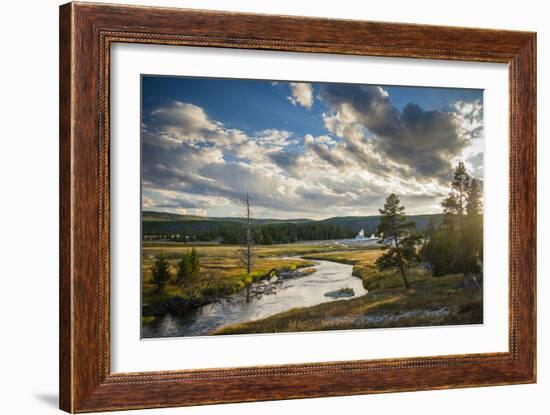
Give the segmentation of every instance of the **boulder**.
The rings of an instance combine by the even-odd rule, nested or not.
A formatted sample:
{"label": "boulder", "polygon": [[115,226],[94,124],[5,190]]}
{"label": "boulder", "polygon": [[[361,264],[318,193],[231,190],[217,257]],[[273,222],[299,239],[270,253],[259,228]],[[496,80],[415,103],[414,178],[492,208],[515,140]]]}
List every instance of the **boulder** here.
{"label": "boulder", "polygon": [[342,288],[338,290],[331,291],[324,294],[325,296],[333,298],[342,298],[351,297],[355,296],[355,291],[351,288],[349,288],[345,287],[347,288]]}

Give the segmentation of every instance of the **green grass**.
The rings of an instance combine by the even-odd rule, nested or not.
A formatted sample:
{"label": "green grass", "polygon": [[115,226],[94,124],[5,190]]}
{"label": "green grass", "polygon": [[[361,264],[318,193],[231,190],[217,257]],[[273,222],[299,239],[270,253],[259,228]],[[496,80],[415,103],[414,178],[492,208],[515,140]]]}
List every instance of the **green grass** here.
{"label": "green grass", "polygon": [[[374,262],[383,251],[375,246],[362,251],[342,251],[323,253],[305,255],[304,258],[325,260],[353,265],[353,269],[352,274],[363,281],[363,286],[369,291],[402,287],[404,283],[401,275],[395,270],[379,271]],[[411,284],[425,282],[435,285],[440,278],[432,279],[429,271],[420,267],[416,267],[407,271],[407,278]],[[456,276],[462,278],[461,274]]]}
{"label": "green grass", "polygon": [[[303,244],[296,244],[257,246],[257,256],[251,274],[247,275],[245,270],[239,262],[237,255],[238,246],[230,245],[205,244],[196,246],[201,261],[201,276],[214,273],[215,279],[210,285],[207,295],[217,297],[237,292],[245,288],[247,284],[265,278],[272,271],[290,270],[314,266],[314,261],[297,258],[284,258],[291,256],[296,256],[305,253],[311,253],[326,252],[332,248],[324,246]],[[149,282],[151,277],[150,268],[154,261],[156,255],[162,252],[167,258],[170,263],[172,273],[175,277],[177,270],[177,264],[184,253],[190,250],[191,246],[179,243],[163,243],[149,242],[144,244],[142,266],[142,300],[146,305],[163,301],[175,296],[184,296],[174,281],[168,282],[161,293],[157,292],[155,286]]]}
{"label": "green grass", "polygon": [[428,277],[416,280],[410,289],[398,288],[380,289],[361,297],[349,300],[339,300],[305,308],[296,308],[264,319],[223,327],[211,334],[229,334],[268,333],[335,330],[398,327],[412,327],[442,325],[475,324],[483,322],[482,292],[467,291],[460,287],[462,276],[450,276],[441,278]]}
{"label": "green grass", "polygon": [[[223,327],[212,334],[267,333],[393,327],[403,327],[481,323],[483,318],[482,307],[482,292],[466,291],[462,286],[463,276],[459,274],[435,278],[425,269],[418,267],[408,270],[408,277],[411,287],[405,290],[400,274],[393,271],[379,271],[374,263],[382,251],[375,247],[353,247],[343,250],[339,245],[294,244],[257,246],[257,258],[251,275],[247,276],[236,255],[239,247],[234,245],[196,244],[201,263],[201,273],[214,272],[216,276],[213,287],[207,295],[220,296],[237,292],[245,288],[247,284],[265,277],[273,270],[293,269],[312,266],[315,259],[339,262],[353,265],[353,275],[362,279],[364,287],[370,292],[366,296],[344,300],[337,300],[306,308],[297,308],[260,320]],[[155,255],[161,252],[167,256],[174,274],[182,254],[190,250],[191,246],[179,243],[164,243],[150,242],[143,245],[143,276],[142,287],[143,303],[150,304],[163,301],[175,296],[183,296],[178,287],[172,282],[167,284],[162,293],[157,293],[154,286],[149,283],[151,266]],[[144,317],[143,324],[149,324],[155,319]],[[300,255],[304,258],[287,258]]]}
{"label": "green grass", "polygon": [[382,272],[378,270],[374,263],[376,259],[381,253],[380,249],[373,248],[360,251],[344,251],[324,252],[305,255],[306,258],[334,261],[353,265],[353,275],[362,279],[364,287],[370,292],[365,296],[347,300],[339,300],[305,308],[297,308],[260,320],[227,326],[217,330],[212,334],[235,334],[335,330],[392,327],[408,327],[483,323],[482,291],[467,291],[462,287],[463,275],[459,274],[440,277],[432,277],[430,272],[421,267],[410,269],[407,274],[410,285],[410,289],[405,289],[401,275],[392,270]]}
{"label": "green grass", "polygon": [[[161,251],[169,257],[170,255],[177,256],[189,250],[194,246],[199,250],[201,257],[222,257],[229,258],[235,255],[240,246],[235,245],[229,245],[206,243],[182,244],[184,243],[170,242],[144,241],[142,253],[144,257],[156,254]],[[306,243],[295,243],[291,244],[260,245],[256,247],[258,257],[293,256],[331,252],[343,249],[336,245],[325,245]],[[350,247],[349,251],[365,249],[358,247]]]}

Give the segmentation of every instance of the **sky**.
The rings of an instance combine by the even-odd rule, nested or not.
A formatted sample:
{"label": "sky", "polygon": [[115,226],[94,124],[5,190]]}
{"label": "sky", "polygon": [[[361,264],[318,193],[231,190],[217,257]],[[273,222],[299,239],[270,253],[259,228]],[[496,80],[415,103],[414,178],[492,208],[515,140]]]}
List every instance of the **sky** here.
{"label": "sky", "polygon": [[142,161],[142,209],[214,217],[241,216],[244,197],[249,194],[254,218],[298,218],[322,219],[327,217],[376,215],[390,193],[398,193],[409,214],[441,213],[440,203],[448,193],[454,167],[462,160],[473,177],[483,180],[483,90],[468,89],[329,83],[148,76],[142,78],[142,108],[141,131]]}

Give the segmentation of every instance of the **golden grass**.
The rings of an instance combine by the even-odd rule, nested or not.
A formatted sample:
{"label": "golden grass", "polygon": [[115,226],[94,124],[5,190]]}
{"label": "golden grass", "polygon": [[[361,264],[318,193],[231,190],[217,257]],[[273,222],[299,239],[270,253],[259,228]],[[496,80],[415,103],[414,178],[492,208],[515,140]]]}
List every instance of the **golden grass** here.
{"label": "golden grass", "polygon": [[[462,274],[434,278],[425,268],[417,267],[407,271],[411,289],[404,289],[401,275],[392,270],[380,272],[375,265],[375,260],[383,251],[374,247],[350,247],[344,250],[341,246],[330,245],[294,244],[257,246],[257,258],[251,275],[247,276],[237,257],[238,246],[205,244],[196,245],[201,263],[201,271],[214,271],[216,276],[215,284],[221,292],[230,293],[243,289],[246,284],[264,277],[272,270],[291,269],[311,266],[314,259],[339,262],[353,265],[353,275],[361,278],[365,287],[370,292],[366,296],[345,300],[337,300],[306,308],[297,308],[260,320],[223,327],[212,334],[265,333],[389,327],[404,327],[479,323],[483,322],[482,292],[467,291],[461,287]],[[146,243],[143,248],[143,303],[159,301],[181,294],[177,286],[172,283],[167,284],[163,293],[156,293],[153,285],[149,283],[150,269],[155,255],[161,252],[167,256],[174,274],[182,254],[190,250],[191,246],[172,243]],[[287,258],[300,255],[304,258]]]}
{"label": "golden grass", "polygon": [[[168,242],[144,242],[142,250],[144,258],[153,256],[161,251],[168,256],[177,256],[189,250],[195,245],[201,257],[213,257],[230,258],[235,256],[237,251],[240,247],[236,245],[208,244],[194,244],[196,245]],[[255,247],[259,257],[294,256],[330,252],[341,250],[341,247],[334,245],[323,245],[307,243],[295,243],[291,244],[260,245]],[[350,248],[350,250],[358,249],[360,248]]]}
{"label": "golden grass", "polygon": [[460,287],[462,276],[450,276],[438,278],[428,277],[418,281],[409,289],[400,288],[382,289],[355,299],[334,301],[304,308],[296,308],[264,319],[227,326],[218,329],[213,334],[276,333],[283,332],[336,330],[398,327],[415,327],[440,325],[479,324],[483,322],[482,292],[467,291]]}
{"label": "golden grass", "polygon": [[[246,270],[239,261],[237,256],[238,246],[232,245],[196,245],[201,264],[201,273],[205,275],[208,272],[215,275],[215,280],[211,284],[216,291],[226,293],[233,293],[245,288],[248,283],[258,280],[268,275],[270,271],[292,269],[313,266],[313,261],[297,258],[285,258],[289,256],[294,256],[306,252],[323,252],[330,248],[321,246],[304,244],[289,244],[283,245],[257,246],[257,255],[251,275],[246,275]],[[166,284],[163,292],[157,294],[155,285],[150,283],[151,273],[150,269],[155,259],[155,255],[162,253],[166,256],[170,264],[171,271],[175,279],[177,271],[177,265],[183,255],[191,249],[190,245],[163,243],[159,244],[147,243],[143,248],[142,273],[142,295],[144,303],[152,303],[164,300],[174,296],[183,294],[173,281]]]}
{"label": "golden grass", "polygon": [[361,250],[322,252],[307,254],[303,258],[325,260],[344,263],[353,265],[353,275],[361,278],[365,287],[370,292],[365,296],[348,300],[339,300],[305,308],[297,308],[260,320],[237,324],[220,328],[212,334],[234,334],[332,330],[395,327],[406,327],[457,324],[474,324],[483,322],[482,292],[467,291],[462,287],[463,275],[459,274],[440,277],[433,277],[430,272],[419,266],[407,271],[407,276],[412,288],[405,289],[401,275],[393,270],[379,271],[375,264],[375,259],[384,251],[374,248]]}
{"label": "golden grass", "polygon": [[304,255],[305,258],[312,259],[317,259],[338,262],[352,265],[359,264],[374,264],[374,262],[383,251],[376,247],[368,247],[363,249],[345,250],[341,250],[329,252],[324,252],[308,254]]}

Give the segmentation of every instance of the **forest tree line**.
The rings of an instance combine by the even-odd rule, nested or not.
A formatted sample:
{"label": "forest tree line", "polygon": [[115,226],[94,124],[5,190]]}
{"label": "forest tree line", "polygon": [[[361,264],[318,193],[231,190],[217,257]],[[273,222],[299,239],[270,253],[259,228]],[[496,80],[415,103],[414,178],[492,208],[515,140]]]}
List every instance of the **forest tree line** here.
{"label": "forest tree line", "polygon": [[[264,245],[294,243],[298,241],[340,239],[351,238],[356,236],[357,232],[347,229],[336,224],[326,223],[299,223],[286,222],[282,223],[254,224],[252,228],[253,237],[256,244]],[[225,244],[242,244],[243,224],[238,222],[231,223],[227,222],[215,226],[211,226],[203,230],[198,230],[189,232],[185,235],[175,234],[148,236],[149,241],[156,239],[163,240],[169,239],[173,241],[182,242],[207,242],[218,241]]]}

